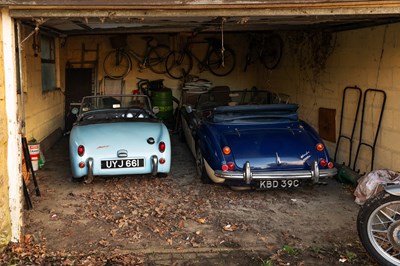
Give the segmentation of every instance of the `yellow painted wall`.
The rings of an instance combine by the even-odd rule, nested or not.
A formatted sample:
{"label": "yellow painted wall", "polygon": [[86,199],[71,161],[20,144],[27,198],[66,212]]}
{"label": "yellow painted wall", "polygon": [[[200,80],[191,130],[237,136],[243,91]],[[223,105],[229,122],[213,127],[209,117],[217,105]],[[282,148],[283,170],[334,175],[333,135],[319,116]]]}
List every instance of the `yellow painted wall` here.
{"label": "yellow painted wall", "polygon": [[[0,250],[6,245],[7,245],[11,238],[11,220],[10,215],[8,186],[9,182],[7,172],[7,151],[8,139],[7,122],[5,104],[5,93],[3,55],[3,44],[2,31],[0,26],[0,113],[0,156],[0,222]],[[0,24],[1,26],[2,21],[1,12],[0,15]]]}
{"label": "yellow painted wall", "polygon": [[[364,94],[367,89],[372,88],[384,90],[387,95],[386,107],[376,145],[374,169],[387,168],[394,170],[399,170],[400,160],[400,127],[398,118],[400,117],[400,80],[399,76],[400,70],[400,23],[386,26],[340,32],[333,34],[331,42],[332,50],[321,48],[320,41],[327,40],[317,35],[312,35],[306,38],[299,33],[287,33],[283,34],[285,41],[284,53],[280,66],[271,72],[261,69],[258,75],[260,87],[270,83],[270,89],[287,93],[291,96],[291,101],[299,103],[300,107],[299,111],[301,118],[310,123],[314,128],[318,129],[318,111],[320,107],[336,109],[336,133],[338,137],[343,92],[346,86],[357,86],[361,88]],[[383,98],[378,95],[369,94],[365,111],[362,142],[372,144],[376,134],[373,129],[377,127],[379,115],[379,107],[382,103]],[[362,172],[369,172],[371,165],[371,149],[362,147],[356,167]],[[344,113],[343,134],[350,136],[352,124],[351,118],[355,112],[355,103],[349,103]],[[349,146],[347,141],[340,145],[338,157],[338,162],[347,161]],[[359,142],[361,111],[355,133],[355,141],[353,148],[352,161],[354,162],[355,153]],[[336,143],[327,143],[332,158],[336,147]],[[351,102],[356,99],[356,95],[350,93],[347,99]],[[329,55],[324,61],[324,55]]]}
{"label": "yellow painted wall", "polygon": [[[23,57],[24,95],[25,121],[26,127],[26,136],[28,141],[33,138],[39,141],[41,141],[57,129],[64,127],[64,89],[61,85],[63,81],[62,69],[57,69],[59,88],[55,90],[46,92],[42,92],[41,71],[41,62],[40,56],[35,57],[32,47],[32,37],[24,43]],[[56,40],[56,59],[59,63],[63,50],[59,49],[59,40]],[[24,36],[27,36],[32,30],[24,27]]]}

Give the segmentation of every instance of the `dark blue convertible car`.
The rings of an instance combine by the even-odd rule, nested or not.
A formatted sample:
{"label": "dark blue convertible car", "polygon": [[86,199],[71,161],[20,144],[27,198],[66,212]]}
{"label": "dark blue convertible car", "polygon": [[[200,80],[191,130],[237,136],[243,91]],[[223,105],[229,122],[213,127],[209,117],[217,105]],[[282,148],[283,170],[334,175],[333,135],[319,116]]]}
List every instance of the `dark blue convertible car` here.
{"label": "dark blue convertible car", "polygon": [[298,104],[276,103],[259,92],[242,91],[238,92],[211,90],[199,94],[195,104],[184,106],[181,111],[181,117],[182,133],[190,149],[196,160],[197,172],[203,183],[221,183],[231,186],[251,187],[261,189],[298,187],[303,182],[308,181],[316,183],[322,177],[334,176],[337,172],[330,160],[326,147],[316,131],[309,125],[303,121],[299,120],[297,112]]}

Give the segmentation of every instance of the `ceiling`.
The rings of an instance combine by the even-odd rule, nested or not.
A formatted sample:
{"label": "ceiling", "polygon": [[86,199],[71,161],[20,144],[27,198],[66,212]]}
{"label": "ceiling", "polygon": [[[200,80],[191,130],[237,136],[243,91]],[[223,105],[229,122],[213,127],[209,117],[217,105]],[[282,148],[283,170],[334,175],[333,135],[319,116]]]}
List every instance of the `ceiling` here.
{"label": "ceiling", "polygon": [[[97,34],[140,33],[161,33],[200,32],[211,32],[223,30],[227,32],[262,31],[319,30],[341,31],[352,29],[400,22],[400,1],[367,1],[368,5],[363,0],[363,5],[351,1],[345,5],[341,3],[334,5],[332,1],[327,1],[323,4],[316,5],[315,1],[303,1],[302,3],[314,2],[313,5],[301,6],[297,4],[275,5],[264,5],[202,5],[134,6],[103,6],[99,7],[87,6],[57,6],[53,8],[48,6],[10,6],[10,15],[27,25],[38,26],[43,30],[62,36]],[[376,2],[389,2],[380,5]],[[212,3],[216,1],[203,0]]]}

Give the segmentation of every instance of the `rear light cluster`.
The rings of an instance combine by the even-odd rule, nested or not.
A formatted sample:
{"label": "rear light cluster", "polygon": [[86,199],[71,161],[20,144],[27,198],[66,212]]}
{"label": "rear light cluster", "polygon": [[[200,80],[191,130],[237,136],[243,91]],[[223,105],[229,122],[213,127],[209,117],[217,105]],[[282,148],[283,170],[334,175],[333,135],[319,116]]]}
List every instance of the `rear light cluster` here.
{"label": "rear light cluster", "polygon": [[[323,158],[319,160],[319,164],[322,168],[323,167],[333,168],[333,163],[325,160],[325,158],[324,160]],[[315,147],[316,150],[320,152],[324,151],[325,149],[325,148],[324,144],[320,143],[317,143]]]}
{"label": "rear light cluster", "polygon": [[[221,167],[222,170],[225,171],[233,171],[235,168],[235,164],[232,162],[227,162],[227,164],[223,164]],[[231,155],[231,151],[230,147],[226,146],[222,148],[223,154],[226,155]]]}
{"label": "rear light cluster", "polygon": [[[160,152],[162,153],[164,152],[166,148],[166,144],[164,142],[160,142],[158,146]],[[165,158],[160,158],[159,161],[160,164],[164,164],[166,162]]]}

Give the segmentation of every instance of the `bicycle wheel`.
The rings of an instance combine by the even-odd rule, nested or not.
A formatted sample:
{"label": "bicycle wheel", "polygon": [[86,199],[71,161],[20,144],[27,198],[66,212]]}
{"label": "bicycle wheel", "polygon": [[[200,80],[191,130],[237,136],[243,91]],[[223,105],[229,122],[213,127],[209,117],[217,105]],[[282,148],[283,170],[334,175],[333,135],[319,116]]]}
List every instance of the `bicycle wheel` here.
{"label": "bicycle wheel", "polygon": [[266,68],[271,70],[276,68],[280,61],[282,54],[283,43],[281,38],[278,34],[274,34],[266,38],[266,42],[261,55],[260,54],[260,59],[262,63]]}
{"label": "bicycle wheel", "polygon": [[168,46],[164,45],[158,45],[158,46],[151,48],[151,49],[148,54],[148,65],[151,71],[152,71],[157,74],[165,74],[167,71],[165,65],[165,61],[170,52],[170,50]]}
{"label": "bicycle wheel", "polygon": [[224,52],[222,57],[221,49],[212,49],[208,55],[206,63],[210,72],[217,76],[225,76],[231,73],[235,67],[236,63],[235,53],[229,48],[225,48]]}
{"label": "bicycle wheel", "polygon": [[132,67],[132,63],[128,54],[124,51],[116,49],[117,50],[112,51],[106,55],[106,56],[103,63],[103,67],[105,74],[109,77],[113,79],[121,79],[125,77],[130,72]]}
{"label": "bicycle wheel", "polygon": [[193,66],[193,60],[189,53],[185,51],[181,51],[183,52],[171,52],[168,56],[165,62],[165,67],[168,74],[171,78],[177,79],[181,79],[188,75],[190,72]]}

